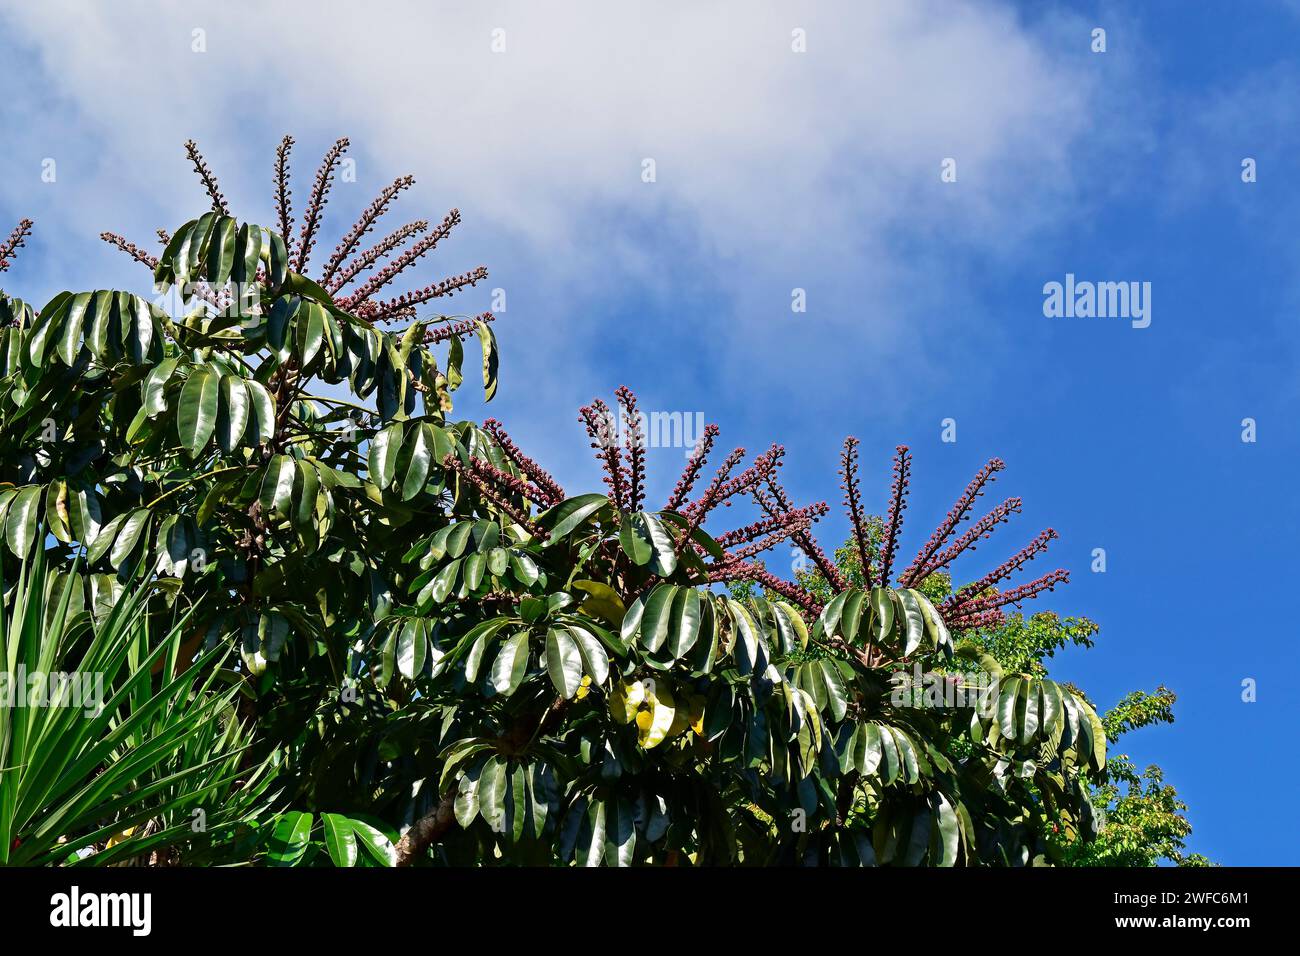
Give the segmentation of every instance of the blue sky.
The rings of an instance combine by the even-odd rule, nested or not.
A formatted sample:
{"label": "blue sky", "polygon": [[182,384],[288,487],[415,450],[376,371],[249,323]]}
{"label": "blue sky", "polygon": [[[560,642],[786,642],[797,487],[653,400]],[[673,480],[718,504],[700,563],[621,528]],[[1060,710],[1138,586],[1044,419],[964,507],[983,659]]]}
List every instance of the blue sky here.
{"label": "blue sky", "polygon": [[[458,205],[466,222],[421,274],[425,282],[484,263],[492,278],[453,310],[486,310],[491,288],[504,288],[502,390],[491,411],[573,491],[597,486],[575,407],[626,382],[649,411],[701,412],[722,427],[724,444],[787,445],[785,480],[801,500],[839,501],[835,464],[842,437],[857,435],[870,502],[883,509],[893,445],[910,444],[916,466],[905,548],[918,546],[980,464],[995,454],[1008,462],[996,492],[1025,498],[1024,514],[958,569],[974,578],[1048,525],[1062,534],[1048,560],[1074,571],[1049,606],[1100,622],[1097,648],[1063,654],[1054,668],[1107,707],[1129,690],[1166,684],[1179,694],[1176,725],[1136,732],[1122,746],[1140,765],[1157,761],[1191,808],[1192,848],[1226,864],[1300,864],[1300,824],[1277,797],[1295,788],[1296,634],[1284,608],[1297,526],[1297,215],[1300,211],[1300,3],[1270,0],[1241,3],[915,3],[473,4],[181,4],[155,15],[143,4],[20,3],[0,1],[0,50],[9,89],[0,110],[0,220],[37,219],[37,233],[5,280],[7,289],[39,303],[60,288],[144,287],[145,275],[94,238],[113,228],[143,243],[203,208],[180,144],[197,138],[241,218],[270,222],[271,152],[285,131],[298,137],[299,202],[319,156],[338,134],[352,137],[358,181],[338,184],[331,206],[343,225],[397,174],[419,180],[398,216],[433,218]],[[1043,286],[1070,273],[1087,280],[1151,282],[1151,326],[1138,330],[1122,319],[1044,317]],[[654,449],[650,461],[665,496],[682,464],[682,449]],[[823,541],[837,541],[846,525],[837,517],[823,525]],[[1089,572],[1093,548],[1106,549],[1107,573]],[[465,388],[460,415],[487,414]],[[1243,158],[1257,160],[1258,182],[1241,182]],[[1106,53],[1090,52],[1093,28],[1106,29]],[[792,289],[806,290],[807,312],[791,312]],[[1258,681],[1257,702],[1241,701],[1244,678]],[[957,442],[941,442],[941,421],[956,420]],[[1256,420],[1258,441],[1242,442],[1242,419]],[[940,181],[944,159],[956,159],[957,182]],[[57,181],[41,182],[42,161],[53,158]],[[644,159],[655,159],[655,182],[642,181]],[[804,30],[806,53],[792,50],[793,30]]]}

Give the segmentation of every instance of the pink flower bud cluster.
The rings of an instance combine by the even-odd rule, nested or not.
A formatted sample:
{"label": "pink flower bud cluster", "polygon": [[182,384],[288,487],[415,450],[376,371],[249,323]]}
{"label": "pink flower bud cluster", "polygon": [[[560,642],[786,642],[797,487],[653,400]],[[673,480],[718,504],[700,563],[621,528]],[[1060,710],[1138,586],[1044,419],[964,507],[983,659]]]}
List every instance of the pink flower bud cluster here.
{"label": "pink flower bud cluster", "polygon": [[488,419],[483,426],[493,438],[502,451],[531,481],[534,487],[529,497],[545,507],[550,507],[563,501],[566,497],[565,491],[551,475],[543,469],[532,459],[523,453],[505,431],[500,422],[495,419]]}
{"label": "pink flower bud cluster", "polygon": [[9,265],[17,250],[25,245],[26,240],[34,224],[31,219],[23,218],[7,239],[0,245],[0,272],[7,271]]}
{"label": "pink flower bud cluster", "polygon": [[230,214],[228,205],[224,196],[221,192],[215,176],[207,165],[193,140],[187,140],[185,144],[186,153],[200,178],[212,202],[213,210],[225,216]]}
{"label": "pink flower bud cluster", "polygon": [[517,499],[529,499],[532,490],[525,481],[498,468],[488,462],[476,457],[463,461],[453,453],[448,453],[442,460],[443,467],[456,473],[474,485],[484,498],[534,536],[542,540],[549,538],[548,533],[532,519],[527,510]]}
{"label": "pink flower bud cluster", "polygon": [[885,523],[885,530],[880,549],[880,585],[889,586],[893,563],[897,552],[904,511],[908,508],[906,498],[909,489],[911,461],[908,447],[900,444],[896,449],[889,507]]}

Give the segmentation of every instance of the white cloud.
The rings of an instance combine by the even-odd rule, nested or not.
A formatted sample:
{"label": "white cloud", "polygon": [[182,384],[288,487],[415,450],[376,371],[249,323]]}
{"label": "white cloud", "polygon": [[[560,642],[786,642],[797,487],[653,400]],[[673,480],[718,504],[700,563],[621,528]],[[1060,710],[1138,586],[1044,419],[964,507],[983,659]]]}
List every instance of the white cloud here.
{"label": "white cloud", "polygon": [[[506,374],[539,373],[560,357],[619,365],[606,342],[641,335],[635,324],[610,327],[611,304],[629,289],[692,315],[691,324],[663,328],[710,354],[728,351],[722,382],[738,388],[785,369],[832,373],[894,360],[925,371],[924,347],[954,333],[951,283],[1033,239],[1073,189],[1072,155],[1086,143],[1094,88],[1083,26],[1055,19],[1053,32],[1026,23],[1000,3],[909,0],[886,3],[695,2],[687,3],[273,3],[50,3],[4,3],[7,44],[30,50],[42,65],[19,104],[23,163],[56,147],[70,154],[67,191],[48,209],[49,227],[92,235],[116,222],[140,230],[189,216],[197,199],[178,146],[195,135],[248,217],[268,216],[270,153],[284,130],[300,137],[299,173],[340,132],[352,136],[367,194],[407,170],[421,180],[417,214],[435,216],[454,203],[467,215],[463,235],[438,267],[443,273],[484,260],[512,293]],[[699,362],[684,361],[687,370],[642,386],[678,389],[689,407],[710,393],[694,381]],[[606,385],[575,376],[550,384],[561,407]],[[809,289],[809,315],[790,314],[790,288]],[[940,162],[957,159],[958,184],[940,183]],[[5,169],[10,202],[32,191]],[[335,204],[357,209],[371,197],[339,193]],[[645,156],[657,162],[657,183],[639,178]],[[806,30],[807,53],[791,52],[793,29]],[[207,53],[191,52],[194,29],[206,30]],[[505,30],[505,53],[490,49],[496,28]],[[806,347],[803,332],[816,333],[823,347]]]}

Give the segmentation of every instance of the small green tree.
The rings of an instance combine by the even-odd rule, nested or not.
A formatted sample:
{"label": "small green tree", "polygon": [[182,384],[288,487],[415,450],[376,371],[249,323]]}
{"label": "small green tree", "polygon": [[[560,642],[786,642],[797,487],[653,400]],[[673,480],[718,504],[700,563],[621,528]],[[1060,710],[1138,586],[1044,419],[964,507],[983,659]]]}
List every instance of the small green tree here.
{"label": "small green tree", "polygon": [[[1185,854],[1185,839],[1192,829],[1184,814],[1187,808],[1156,764],[1139,774],[1127,755],[1117,753],[1108,759],[1105,777],[1091,785],[1090,802],[1102,812],[1103,825],[1093,839],[1076,834],[1064,843],[1060,862],[1075,866],[1153,866],[1163,862],[1192,866],[1209,864],[1201,854]],[[961,645],[989,655],[1005,671],[1019,671],[1047,678],[1049,659],[1066,646],[1092,648],[1099,626],[1085,617],[1063,617],[1046,610],[1030,615],[1016,612],[995,623],[962,632]],[[1128,732],[1152,725],[1173,722],[1174,693],[1162,686],[1153,693],[1134,691],[1100,716],[1107,740],[1114,745]],[[851,539],[834,551],[834,561],[841,574],[853,584],[861,584],[860,557]],[[814,566],[796,574],[800,584],[826,601],[831,594],[824,575]],[[950,575],[938,573],[921,583],[921,590],[938,603],[953,593]],[[873,515],[865,524],[872,541],[880,541],[883,520]],[[753,593],[753,584],[745,583],[732,588],[733,595]],[[953,662],[970,661],[972,654]]]}

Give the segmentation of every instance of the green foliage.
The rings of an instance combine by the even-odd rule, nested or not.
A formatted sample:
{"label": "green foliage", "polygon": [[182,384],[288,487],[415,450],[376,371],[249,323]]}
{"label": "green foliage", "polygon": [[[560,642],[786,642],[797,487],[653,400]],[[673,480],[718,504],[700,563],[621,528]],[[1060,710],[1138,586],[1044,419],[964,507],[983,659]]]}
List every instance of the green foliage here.
{"label": "green foliage", "polygon": [[1066,859],[1073,866],[1150,867],[1165,861],[1185,866],[1213,865],[1200,854],[1185,854],[1185,838],[1191,833],[1191,826],[1183,815],[1187,808],[1178,798],[1175,789],[1164,782],[1162,770],[1153,764],[1140,774],[1126,756],[1119,755],[1111,760],[1108,769],[1108,782],[1098,787],[1093,799],[1100,806],[1105,808],[1106,822],[1096,841],[1072,843],[1066,851]]}
{"label": "green foliage", "polygon": [[[1185,854],[1185,840],[1192,828],[1174,788],[1164,782],[1162,769],[1153,765],[1139,776],[1125,754],[1106,760],[1106,774],[1089,784],[1088,802],[1097,816],[1098,832],[1086,837],[1063,821],[1049,822],[1050,839],[1062,864],[1081,866],[1152,866],[1164,861],[1184,865],[1212,865],[1201,854]],[[1047,680],[1049,660],[1064,647],[1092,648],[1099,626],[1085,617],[1065,617],[1046,611],[1030,615],[1014,612],[997,625],[962,631],[956,666],[971,674],[981,669],[994,671],[1000,679],[1005,672],[1021,672],[1029,680],[1056,687],[1063,696],[1069,692]],[[1123,734],[1148,726],[1173,723],[1174,693],[1161,685],[1155,692],[1133,691],[1100,717],[1100,728],[1106,740],[1115,744]],[[1001,682],[997,700],[998,721],[989,723],[991,729],[1015,739],[1030,708],[1014,700],[1018,688],[1008,677]],[[862,581],[861,563],[852,539],[834,551],[836,567],[855,586]],[[922,582],[920,589],[936,602],[954,593],[949,575],[936,573]],[[830,587],[816,567],[799,572],[800,584],[829,601]],[[759,593],[762,589],[748,580],[731,585],[733,596]],[[872,515],[867,522],[874,541],[882,535],[883,521]],[[964,741],[956,741],[951,756],[960,757],[970,753]],[[1039,698],[1040,713],[1047,697]]]}
{"label": "green foliage", "polygon": [[1102,717],[1108,740],[1115,742],[1125,733],[1144,727],[1162,723],[1170,724],[1174,722],[1173,707],[1177,697],[1174,693],[1162,685],[1153,693],[1138,691],[1131,692]]}
{"label": "green foliage", "polygon": [[[168,654],[198,668],[210,709],[238,690],[253,762],[288,753],[296,770],[281,777],[282,802],[310,801],[337,758],[330,729],[361,716],[370,698],[340,700],[355,654],[392,610],[392,592],[406,583],[402,555],[424,530],[446,524],[448,509],[472,507],[473,491],[447,484],[442,458],[476,453],[487,441],[481,429],[447,422],[452,390],[463,381],[461,336],[476,333],[483,345],[484,388],[496,390],[495,339],[484,318],[448,325],[415,319],[409,308],[392,312],[406,327],[388,330],[341,308],[321,285],[292,270],[282,236],[215,211],[182,225],[151,265],[159,288],[173,290],[172,310],[125,292],[60,293],[38,311],[17,299],[0,298],[0,569],[11,578],[38,558],[61,584],[76,628],[107,628],[123,606],[136,607],[150,640],[131,654]],[[41,660],[70,667],[96,662],[79,659],[52,634],[40,646]],[[148,603],[124,605],[141,566],[154,584]],[[182,804],[160,804],[147,821],[152,834],[163,832]],[[219,755],[224,745],[190,722],[189,745]],[[171,631],[170,616],[191,608],[186,632]],[[320,790],[348,789],[351,782],[342,772]],[[239,658],[233,671],[218,666],[232,648]],[[27,840],[21,858],[35,860],[39,842]],[[93,860],[107,859],[102,842]]]}
{"label": "green foliage", "polygon": [[77,568],[54,573],[39,549],[6,594],[0,617],[0,657],[7,677],[0,726],[0,864],[27,865],[85,861],[99,866],[126,859],[182,853],[194,860],[255,816],[263,801],[268,768],[247,760],[251,734],[234,713],[235,689],[219,666],[224,648],[213,648],[190,662],[180,658],[184,636],[194,624],[194,613],[177,614],[165,632],[153,638],[149,627],[169,615],[150,613],[158,585],[134,585],[97,624],[75,601]]}
{"label": "green foliage", "polygon": [[[141,561],[178,585],[172,592],[185,602],[203,597],[206,641],[237,643],[260,694],[277,679],[342,678],[349,646],[386,607],[387,586],[418,527],[441,520],[448,497],[440,457],[481,441],[472,426],[448,426],[443,417],[451,388],[417,321],[401,331],[386,332],[343,312],[317,285],[285,268],[283,242],[271,232],[210,214],[179,229],[155,270],[159,283],[189,282],[186,315],[179,322],[128,293],[63,294],[4,333],[17,362],[0,387],[0,521],[15,560],[28,556],[42,526],[56,539],[49,560],[62,565],[81,552],[90,573],[79,578],[86,607],[110,607],[130,569]],[[355,403],[307,391],[313,380],[375,397],[377,408],[361,413]],[[232,278],[250,282],[230,304],[206,291]]]}
{"label": "green foliage", "polygon": [[[1020,814],[1001,816],[1031,788],[1049,788],[1062,808],[1079,799],[1078,779],[1104,766],[1105,739],[1097,717],[1084,701],[1057,685],[1013,678],[1003,716],[980,721],[969,707],[937,712],[893,707],[885,666],[862,666],[863,653],[939,662],[953,646],[936,608],[918,591],[880,587],[841,592],[810,625],[797,607],[777,597],[728,598],[691,585],[700,553],[673,552],[668,531],[684,520],[667,512],[619,514],[602,495],[560,502],[537,517],[537,534],[464,520],[417,543],[407,557],[423,571],[410,583],[416,612],[385,639],[378,680],[386,685],[411,682],[411,708],[429,709],[443,747],[439,793],[454,804],[457,827],[443,837],[439,859],[580,862],[812,863],[1030,862],[1053,851]],[[520,578],[504,559],[476,575],[468,573],[470,559],[499,548],[503,535],[538,568]],[[483,607],[483,598],[506,590],[520,594],[518,614]],[[948,757],[952,740],[977,738],[980,756],[960,764]],[[399,664],[411,620],[421,621],[408,668]],[[697,531],[703,554],[712,540]]]}
{"label": "green foliage", "polygon": [[[497,391],[496,341],[486,319],[416,318],[413,307],[444,289],[373,303],[374,279],[349,296],[337,277],[356,275],[338,253],[317,280],[303,275],[337,147],[323,170],[297,248],[284,234],[233,219],[213,186],[214,209],[177,229],[151,269],[180,298],[171,312],[125,292],[61,293],[39,311],[4,299],[0,363],[0,570],[58,580],[62,610],[55,629],[34,632],[32,604],[19,589],[4,596],[7,614],[23,623],[23,651],[50,666],[103,666],[130,690],[108,727],[85,723],[40,738],[56,759],[98,769],[105,788],[153,780],[122,806],[83,802],[59,812],[48,793],[24,794],[31,777],[6,775],[0,822],[22,839],[12,861],[57,862],[86,847],[93,863],[169,846],[181,861],[302,865],[607,864],[1024,865],[1071,861],[1098,836],[1107,765],[1107,729],[1082,692],[1047,678],[1043,660],[1065,644],[1088,644],[1094,624],[1047,615],[958,629],[989,614],[967,594],[964,617],[941,610],[954,591],[946,559],[889,580],[910,460],[900,449],[890,520],[868,519],[831,569],[806,532],[821,508],[793,509],[775,479],[779,448],[735,476],[736,453],[700,497],[687,501],[715,430],[664,508],[647,509],[636,429],[621,449],[602,432],[603,402],[582,410],[611,490],[569,497],[495,426],[448,420],[468,334],[480,338],[485,394]],[[789,536],[823,562],[782,583],[747,559]],[[760,526],[719,535],[704,528],[713,508],[735,494],[752,494],[769,516]],[[181,833],[186,811],[219,793],[223,811],[202,842]],[[27,764],[29,736],[7,738],[14,767]],[[1135,700],[1113,726],[1134,726],[1151,708]],[[141,747],[158,749],[157,768],[127,758]],[[130,714],[150,712],[148,744]],[[635,399],[623,389],[618,402],[634,421]],[[984,699],[951,693],[980,682]],[[880,555],[874,578],[862,554]],[[1063,579],[1049,574],[1030,593]]]}
{"label": "green foliage", "polygon": [[[835,566],[842,575],[849,587],[862,588],[866,582],[858,549],[853,541],[849,540],[835,550],[833,557]],[[836,592],[820,570],[805,559],[795,571],[795,581],[824,605],[831,600]],[[951,576],[946,572],[940,571],[929,575],[917,585],[917,589],[932,603],[938,603],[952,594]],[[873,549],[878,548],[884,534],[884,520],[876,515],[871,515],[866,518],[864,529],[866,537]],[[732,587],[755,589],[751,582],[739,582]]]}
{"label": "green foliage", "polygon": [[1055,652],[1068,646],[1091,647],[1099,626],[1086,618],[1078,617],[1061,618],[1053,612],[1041,612],[1028,616],[1018,613],[1010,615],[1000,625],[965,632],[964,637],[992,655],[1006,668],[1041,675],[1047,674],[1046,660],[1054,656]]}
{"label": "green foliage", "polygon": [[[1164,774],[1160,767],[1152,765],[1139,775],[1127,755],[1119,754],[1109,761],[1105,780],[1096,786],[1092,800],[1104,810],[1106,823],[1095,841],[1071,843],[1066,849],[1066,857],[1073,866],[1154,866],[1164,862],[1185,866],[1213,866],[1202,854],[1185,854],[1185,838],[1191,833],[1191,826],[1184,815],[1187,808],[1171,785],[1164,782]],[[1117,742],[1122,735],[1147,726],[1173,722],[1174,693],[1161,685],[1154,693],[1133,691],[1101,717],[1109,741]]]}
{"label": "green foliage", "polygon": [[393,867],[396,861],[393,834],[385,832],[381,826],[367,820],[336,813],[313,814],[297,810],[275,815],[253,827],[253,837],[243,845],[258,864],[279,867],[322,866],[344,867]]}

